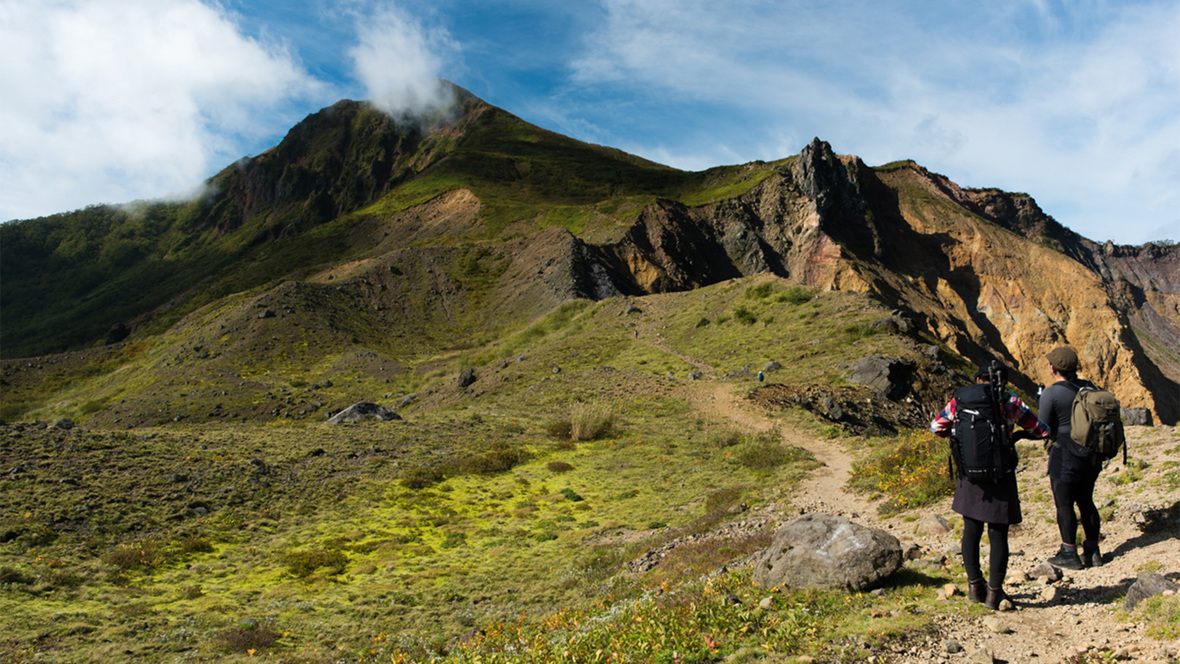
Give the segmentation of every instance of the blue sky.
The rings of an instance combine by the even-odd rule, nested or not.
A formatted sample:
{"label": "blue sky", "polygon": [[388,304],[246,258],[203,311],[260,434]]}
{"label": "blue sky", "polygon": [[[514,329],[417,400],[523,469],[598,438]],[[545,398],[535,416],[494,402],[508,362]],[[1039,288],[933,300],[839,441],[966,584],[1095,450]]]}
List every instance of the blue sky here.
{"label": "blue sky", "polygon": [[873,0],[581,0],[398,0],[0,0],[0,219],[27,218],[102,203],[182,196],[225,165],[273,146],[303,117],[342,98],[371,99],[398,113],[432,104],[441,77],[539,126],[688,170],[794,155],[815,136],[873,166],[908,157],[966,187],[992,187],[1029,193],[1054,218],[1090,239],[1130,244],[1180,237],[1180,0],[911,0],[904,2]]}

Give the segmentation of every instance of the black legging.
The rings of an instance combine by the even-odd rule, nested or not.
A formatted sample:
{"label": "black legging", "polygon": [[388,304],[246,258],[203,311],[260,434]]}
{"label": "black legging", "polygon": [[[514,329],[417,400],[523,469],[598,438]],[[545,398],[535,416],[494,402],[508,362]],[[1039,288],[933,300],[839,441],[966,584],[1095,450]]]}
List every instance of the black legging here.
{"label": "black legging", "polygon": [[1051,487],[1054,498],[1060,535],[1064,544],[1075,545],[1079,519],[1073,508],[1076,503],[1080,514],[1080,520],[1086,540],[1097,543],[1100,535],[1100,516],[1093,499],[1093,495],[1097,474],[1093,476],[1069,481],[1051,480]]}
{"label": "black legging", "polygon": [[[987,523],[987,529],[990,545],[990,559],[988,585],[993,588],[1001,588],[1005,577],[1009,559],[1008,524]],[[980,543],[984,528],[984,522],[968,517],[964,517],[964,527],[961,548],[964,566],[968,581],[977,581],[983,578],[980,563]]]}

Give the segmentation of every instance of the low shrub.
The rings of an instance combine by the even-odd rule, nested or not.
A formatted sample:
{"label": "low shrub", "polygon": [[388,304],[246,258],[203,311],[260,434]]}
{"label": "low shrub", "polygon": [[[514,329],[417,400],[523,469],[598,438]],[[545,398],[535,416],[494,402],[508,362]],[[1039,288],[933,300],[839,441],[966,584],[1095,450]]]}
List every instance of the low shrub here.
{"label": "low shrub", "polygon": [[307,550],[287,553],[283,557],[283,561],[287,566],[288,572],[297,578],[305,578],[321,569],[325,569],[329,574],[336,575],[344,572],[348,558],[343,552],[323,550]]}
{"label": "low shrub", "polygon": [[472,454],[462,457],[451,464],[442,474],[450,476],[463,475],[472,475],[489,476],[508,471],[517,465],[529,459],[531,455],[525,449],[506,444],[501,444],[485,452]]}
{"label": "low shrub", "polygon": [[912,431],[888,440],[871,451],[865,459],[854,464],[849,485],[857,490],[882,493],[888,497],[878,508],[882,513],[891,514],[926,505],[953,493],[955,482],[948,470],[948,443],[927,431]]}
{"label": "low shrub", "polygon": [[0,584],[27,585],[33,583],[35,579],[33,576],[26,574],[20,570],[13,567],[5,566],[0,566]]}
{"label": "low shrub", "polygon": [[179,542],[179,548],[182,553],[186,554],[205,553],[209,553],[215,550],[212,544],[207,540],[199,536],[190,536],[183,539]]}
{"label": "low shrub", "polygon": [[767,282],[748,288],[745,292],[745,297],[753,299],[764,299],[768,297],[772,294],[774,287],[772,283]]}
{"label": "low shrub", "polygon": [[552,439],[560,441],[567,441],[571,440],[572,422],[568,419],[561,419],[550,422],[546,427],[546,432]]}
{"label": "low shrub", "polygon": [[413,467],[402,472],[399,481],[405,488],[415,490],[423,489],[432,486],[446,478],[441,469],[436,467]]}
{"label": "low shrub", "polygon": [[571,407],[570,428],[569,439],[577,441],[585,441],[594,440],[607,435],[612,432],[614,424],[614,417],[609,407],[601,404],[576,403]]}
{"label": "low shrub", "polygon": [[247,621],[236,627],[223,630],[216,635],[214,640],[220,650],[229,653],[245,653],[252,657],[256,652],[272,648],[277,645],[281,634],[270,628],[251,621]]}
{"label": "low shrub", "polygon": [[734,311],[734,318],[740,322],[747,325],[751,325],[757,322],[757,317],[755,314],[743,307],[740,307]]}
{"label": "low shrub", "polygon": [[805,449],[781,443],[777,432],[770,432],[758,436],[751,440],[739,444],[732,454],[733,460],[739,465],[752,470],[761,471],[769,471],[794,462],[814,459]]}
{"label": "low shrub", "polygon": [[793,286],[777,298],[779,302],[784,302],[797,305],[806,303],[815,296],[805,288],[798,286]]}
{"label": "low shrub", "polygon": [[149,571],[161,562],[163,554],[161,547],[155,542],[148,539],[131,544],[122,544],[115,547],[102,556],[104,561],[122,571],[138,570]]}
{"label": "low shrub", "polygon": [[556,461],[550,461],[547,465],[548,470],[552,472],[559,473],[569,472],[575,467],[567,462],[555,460]]}

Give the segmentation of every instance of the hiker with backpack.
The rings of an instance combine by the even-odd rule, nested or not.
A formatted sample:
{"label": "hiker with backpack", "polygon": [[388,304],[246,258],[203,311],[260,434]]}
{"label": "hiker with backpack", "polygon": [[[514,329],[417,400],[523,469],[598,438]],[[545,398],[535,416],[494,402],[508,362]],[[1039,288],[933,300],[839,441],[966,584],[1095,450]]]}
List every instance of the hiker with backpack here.
{"label": "hiker with backpack", "polygon": [[[1053,383],[1044,389],[1039,400],[1040,418],[1050,431],[1048,473],[1055,504],[1057,521],[1062,542],[1056,555],[1048,559],[1049,564],[1075,570],[1104,564],[1099,548],[1100,516],[1093,497],[1096,481],[1105,463],[1121,447],[1126,452],[1118,401],[1110,393],[1097,389],[1091,382],[1078,379],[1078,356],[1071,348],[1063,346],[1054,349],[1046,355]],[[1079,520],[1083,530],[1082,556],[1078,554],[1076,540]]]}
{"label": "hiker with backpack", "polygon": [[[975,376],[975,384],[960,388],[930,424],[931,431],[938,436],[951,438],[951,453],[959,474],[951,509],[964,518],[961,552],[968,581],[968,598],[995,610],[1006,597],[1003,587],[1009,559],[1008,528],[1023,521],[1016,478],[1018,456],[1014,442],[1021,438],[1046,438],[1050,431],[1017,395],[1003,391],[1007,380],[1007,369],[995,360],[980,367]],[[985,524],[990,542],[989,575],[984,579],[980,562],[980,544]],[[1013,424],[1021,426],[1021,431],[1013,433]]]}

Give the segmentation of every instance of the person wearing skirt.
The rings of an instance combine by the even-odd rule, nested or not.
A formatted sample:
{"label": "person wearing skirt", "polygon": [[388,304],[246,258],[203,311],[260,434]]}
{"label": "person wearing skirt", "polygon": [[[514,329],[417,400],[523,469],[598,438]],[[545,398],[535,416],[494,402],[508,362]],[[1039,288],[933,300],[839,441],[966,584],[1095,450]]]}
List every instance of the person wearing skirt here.
{"label": "person wearing skirt", "polygon": [[[1003,588],[1009,558],[1008,535],[1010,526],[1021,523],[1022,515],[1014,462],[1005,474],[991,481],[967,478],[960,471],[951,509],[964,518],[961,552],[968,581],[968,598],[995,610],[1006,597]],[[1048,438],[1049,430],[1015,394],[1003,392],[997,398],[1003,415],[1003,434],[1011,459],[1017,459],[1014,442],[1021,438]],[[959,408],[956,398],[952,398],[930,424],[931,431],[942,438],[952,435]],[[976,383],[989,383],[989,375],[999,375],[1001,384],[1006,383],[1007,371],[1000,363],[993,361],[980,367],[975,376]],[[990,541],[989,574],[984,578],[980,562],[980,544],[985,527]],[[1020,426],[1022,430],[1013,434],[1013,424]]]}

